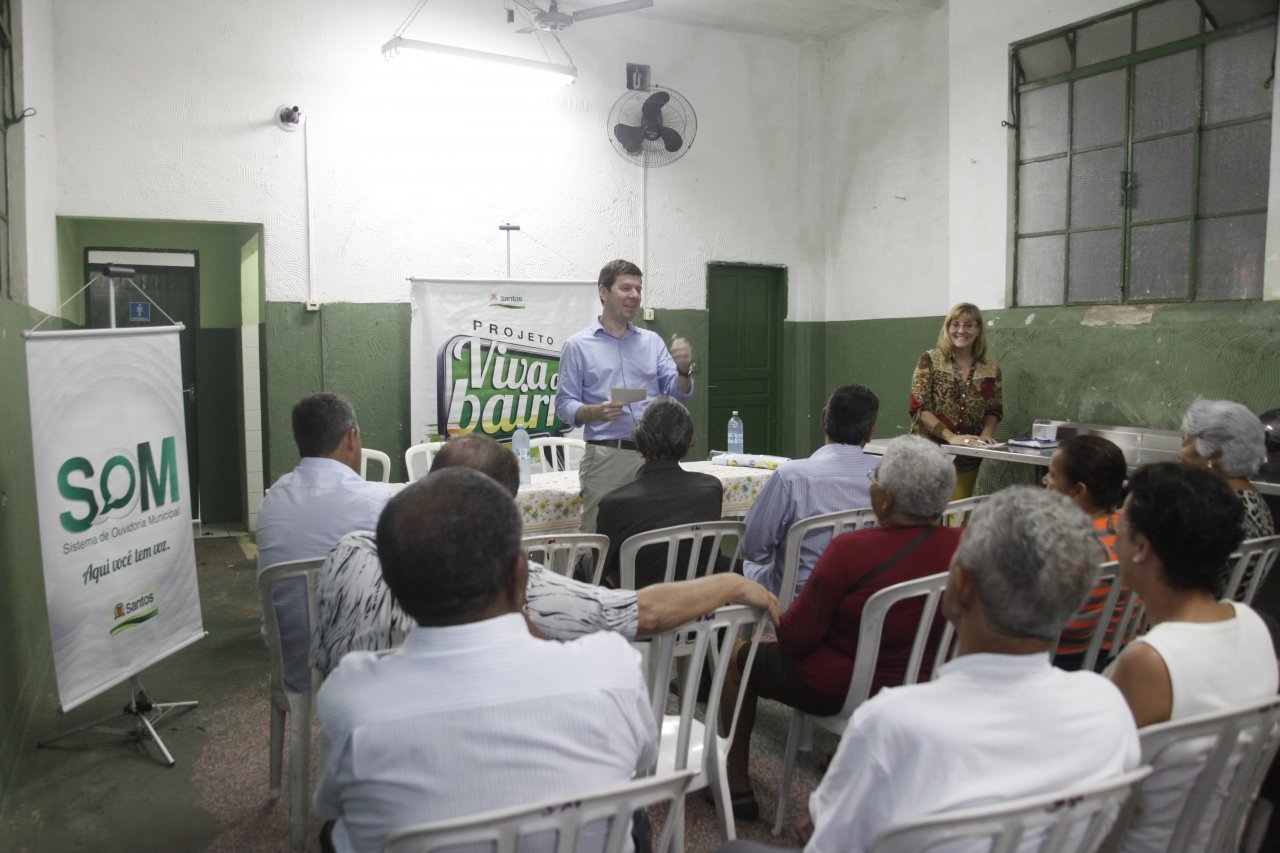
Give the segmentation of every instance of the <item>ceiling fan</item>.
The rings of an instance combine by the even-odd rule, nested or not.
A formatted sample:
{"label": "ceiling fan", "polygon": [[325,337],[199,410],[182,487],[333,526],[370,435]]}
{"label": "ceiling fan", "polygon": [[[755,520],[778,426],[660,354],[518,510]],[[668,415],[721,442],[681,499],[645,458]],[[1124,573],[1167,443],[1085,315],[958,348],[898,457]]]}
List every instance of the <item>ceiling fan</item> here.
{"label": "ceiling fan", "polygon": [[531,17],[529,26],[516,32],[527,33],[538,30],[556,33],[561,32],[576,22],[651,7],[654,0],[627,0],[591,7],[570,13],[559,11],[557,0],[549,0],[549,7],[544,10],[531,0],[511,0],[514,4],[527,12]]}

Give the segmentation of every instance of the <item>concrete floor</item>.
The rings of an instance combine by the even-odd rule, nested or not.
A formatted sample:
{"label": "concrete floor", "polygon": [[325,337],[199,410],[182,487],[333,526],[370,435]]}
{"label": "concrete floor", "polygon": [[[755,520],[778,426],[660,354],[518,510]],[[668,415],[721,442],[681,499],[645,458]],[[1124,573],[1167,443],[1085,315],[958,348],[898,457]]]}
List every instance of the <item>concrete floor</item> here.
{"label": "concrete floor", "polygon": [[[197,538],[198,580],[207,637],[143,672],[140,679],[155,701],[200,700],[198,708],[166,717],[158,728],[178,764],[164,767],[153,745],[91,732],[77,734],[41,750],[35,742],[120,710],[130,698],[126,685],[115,688],[62,716],[53,711],[33,723],[0,817],[0,849],[8,851],[109,851],[286,850],[287,810],[285,798],[271,799],[268,789],[267,651],[258,634],[259,618],[251,544],[233,537],[213,535]],[[58,707],[52,676],[41,707]]]}

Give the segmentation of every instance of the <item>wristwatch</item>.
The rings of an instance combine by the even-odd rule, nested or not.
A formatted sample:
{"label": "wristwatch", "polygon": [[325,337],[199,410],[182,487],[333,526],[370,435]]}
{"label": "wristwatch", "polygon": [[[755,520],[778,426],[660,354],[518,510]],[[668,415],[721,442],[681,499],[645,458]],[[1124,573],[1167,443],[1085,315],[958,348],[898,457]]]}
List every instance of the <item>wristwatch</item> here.
{"label": "wristwatch", "polygon": [[688,372],[681,372],[677,366],[677,371],[678,375],[686,378],[691,377],[693,373],[696,368],[696,363],[691,362],[689,366]]}

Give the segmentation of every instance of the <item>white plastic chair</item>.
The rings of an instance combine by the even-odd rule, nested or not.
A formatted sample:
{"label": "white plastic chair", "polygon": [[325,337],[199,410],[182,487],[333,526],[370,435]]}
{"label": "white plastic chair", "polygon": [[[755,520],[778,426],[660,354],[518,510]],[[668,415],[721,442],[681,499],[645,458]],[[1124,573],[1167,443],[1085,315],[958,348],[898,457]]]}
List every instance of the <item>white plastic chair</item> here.
{"label": "white plastic chair", "polygon": [[954,627],[947,621],[933,638],[935,622],[947,577],[946,571],[937,574],[896,584],[877,591],[867,601],[863,609],[852,676],[845,702],[839,714],[829,717],[813,716],[793,709],[786,749],[773,835],[780,835],[783,827],[790,785],[798,753],[813,725],[842,736],[849,719],[858,706],[869,698],[879,656],[883,626],[891,609],[901,602],[917,598],[921,599],[921,609],[902,683],[908,685],[921,681],[923,666],[927,653],[933,660],[926,678],[933,678],[951,652]]}
{"label": "white plastic chair", "polygon": [[[664,582],[687,580],[711,574],[726,539],[731,539],[735,553],[746,530],[743,521],[721,521],[697,522],[661,528],[629,537],[620,545],[620,589],[635,589],[635,562],[637,554],[646,547],[667,545]],[[603,560],[597,566],[594,582],[599,585],[603,569]],[[684,550],[684,561],[679,559]],[[687,549],[681,546],[689,542]]]}
{"label": "white plastic chair", "polygon": [[367,448],[362,448],[362,454],[360,472],[361,479],[368,479],[367,469],[369,461],[373,461],[379,464],[381,475],[379,482],[385,483],[389,483],[390,473],[390,457],[384,452]]}
{"label": "white plastic chair", "polygon": [[425,476],[429,471],[435,455],[444,445],[444,442],[431,442],[411,446],[405,453],[406,474],[407,482],[412,482]]}
{"label": "white plastic chair", "polygon": [[602,566],[607,555],[610,544],[608,536],[603,534],[577,534],[530,535],[522,538],[522,547],[529,560],[540,563],[547,569],[567,577],[573,577],[575,568],[581,555],[591,553],[595,566]]}
{"label": "white plastic chair", "polygon": [[951,527],[962,527],[967,526],[974,510],[990,496],[983,495],[953,501],[948,504],[941,517],[941,525]]}
{"label": "white plastic chair", "polygon": [[1082,788],[1012,800],[991,805],[934,814],[890,827],[878,835],[871,845],[871,853],[923,853],[939,845],[953,851],[957,842],[970,842],[964,849],[1027,853],[1092,853],[1102,843],[1122,806],[1129,798],[1134,787],[1152,771],[1149,767],[1143,766],[1132,771]]}
{"label": "white plastic chair", "polygon": [[310,755],[312,698],[320,685],[316,671],[311,671],[310,693],[297,693],[284,682],[280,631],[272,595],[273,585],[296,578],[305,581],[308,619],[308,625],[316,625],[316,579],[324,558],[276,563],[266,568],[258,576],[258,593],[267,635],[270,658],[271,715],[269,753],[270,789],[273,795],[280,794],[286,715],[290,724],[289,743],[289,789],[290,849],[296,851],[305,851],[307,842],[308,809],[310,798]]}
{"label": "white plastic chair", "polygon": [[[1149,726],[1139,730],[1143,763],[1152,766],[1152,774],[1138,787],[1103,849],[1113,851],[1121,849],[1130,833],[1139,834],[1150,848],[1175,853],[1237,850],[1249,811],[1280,743],[1280,696],[1269,696],[1229,709]],[[1143,825],[1143,811],[1169,811],[1177,823]]]}
{"label": "white plastic chair", "polygon": [[[611,789],[567,797],[559,797],[528,805],[490,811],[400,830],[389,836],[383,846],[384,853],[425,853],[455,849],[484,850],[488,853],[516,853],[520,851],[555,851],[559,853],[620,853],[630,835],[632,813],[638,809],[661,803],[673,804],[681,801],[694,775],[693,770],[680,773],[635,780]],[[654,845],[654,853],[666,853],[672,833],[672,825],[670,821]]]}
{"label": "white plastic chair", "polygon": [[[1090,639],[1080,666],[1081,671],[1094,671],[1105,644],[1109,656],[1113,657],[1120,652],[1115,641],[1125,612],[1130,609],[1134,593],[1123,585],[1119,577],[1118,563],[1112,561],[1102,565],[1095,586],[1107,585],[1106,597],[1096,612],[1087,613],[1082,609],[1071,620],[1076,621],[1087,617],[1093,621]],[[1056,645],[1051,657],[1057,654]],[[1092,597],[1093,587],[1088,596]]]}
{"label": "white plastic chair", "polygon": [[876,522],[874,512],[869,507],[811,516],[794,524],[788,530],[782,552],[783,573],[778,596],[780,611],[784,611],[795,597],[803,542],[810,536],[821,538],[820,552],[837,535],[847,532],[875,526]]}
{"label": "white plastic chair", "polygon": [[1145,604],[1140,597],[1130,591],[1127,595],[1122,592],[1117,600],[1116,611],[1121,613],[1120,619],[1112,634],[1112,644],[1109,654],[1113,657],[1118,656],[1131,641],[1147,630]]}
{"label": "white plastic chair", "polygon": [[1223,598],[1251,604],[1258,590],[1262,586],[1280,554],[1280,535],[1245,540],[1232,557],[1231,571]]}
{"label": "white plastic chair", "polygon": [[[769,618],[766,612],[742,605],[731,605],[653,637],[651,693],[654,713],[662,732],[655,772],[660,776],[689,768],[698,770],[688,788],[692,791],[711,786],[724,842],[736,838],[726,767],[726,760],[758,645]],[[718,734],[721,696],[734,645],[744,627],[750,629],[749,648],[728,731]],[[683,649],[688,649],[687,665],[678,668],[679,714],[666,715],[674,657]],[[684,836],[684,808],[681,800],[668,812],[667,821],[674,826],[673,850],[682,852]],[[700,721],[694,715],[704,663],[709,657],[711,678],[705,708],[706,720]]]}
{"label": "white plastic chair", "polygon": [[584,440],[562,437],[539,437],[531,440],[529,449],[538,451],[540,473],[578,470],[586,445]]}

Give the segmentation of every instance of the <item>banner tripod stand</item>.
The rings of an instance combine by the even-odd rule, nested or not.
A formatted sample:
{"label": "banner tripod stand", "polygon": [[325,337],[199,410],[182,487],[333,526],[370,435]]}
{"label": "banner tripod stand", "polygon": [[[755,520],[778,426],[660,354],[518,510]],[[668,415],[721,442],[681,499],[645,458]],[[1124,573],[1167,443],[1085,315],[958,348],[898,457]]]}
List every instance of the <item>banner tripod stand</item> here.
{"label": "banner tripod stand", "polygon": [[[87,731],[93,731],[124,736],[136,741],[150,740],[155,743],[163,756],[165,766],[172,767],[177,763],[154,727],[169,714],[184,711],[198,706],[199,701],[163,702],[154,702],[136,675],[130,678],[131,697],[129,702],[118,714],[112,714],[37,743],[38,747],[43,748],[67,737]],[[134,717],[132,726],[108,726],[104,723]]]}

